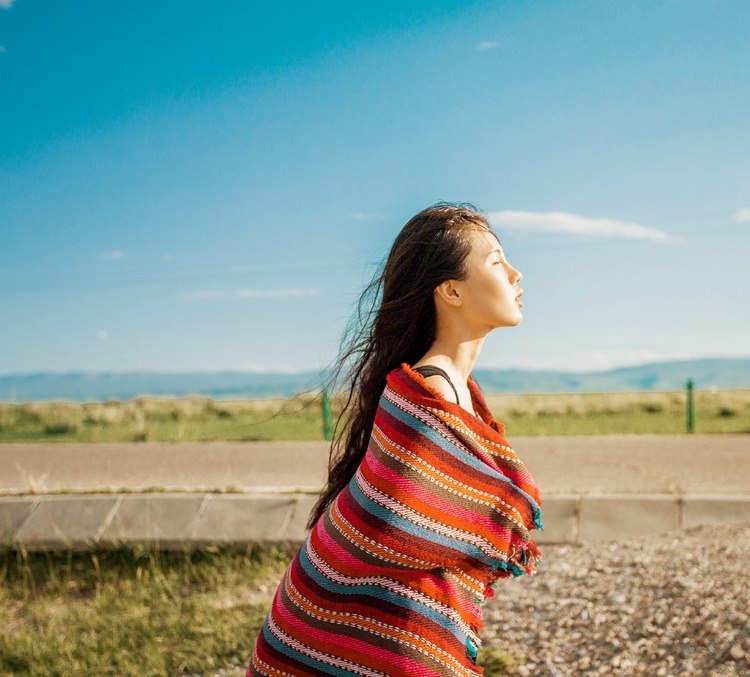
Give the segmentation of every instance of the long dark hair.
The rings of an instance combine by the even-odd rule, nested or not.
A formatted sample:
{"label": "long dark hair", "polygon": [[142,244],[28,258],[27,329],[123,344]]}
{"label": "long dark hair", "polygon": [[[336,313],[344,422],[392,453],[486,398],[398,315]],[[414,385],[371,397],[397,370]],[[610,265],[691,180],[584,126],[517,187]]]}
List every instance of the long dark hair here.
{"label": "long dark hair", "polygon": [[347,329],[341,353],[334,367],[330,382],[335,382],[344,374],[346,396],[331,446],[328,481],[310,515],[308,527],[312,527],[354,475],[366,451],[377,407],[389,372],[404,362],[412,365],[425,354],[435,340],[436,322],[434,290],[447,279],[463,280],[467,273],[466,261],[471,248],[470,232],[491,229],[487,221],[474,206],[467,204],[438,203],[421,211],[406,223],[394,241],[381,272],[370,282],[360,297],[356,312]]}

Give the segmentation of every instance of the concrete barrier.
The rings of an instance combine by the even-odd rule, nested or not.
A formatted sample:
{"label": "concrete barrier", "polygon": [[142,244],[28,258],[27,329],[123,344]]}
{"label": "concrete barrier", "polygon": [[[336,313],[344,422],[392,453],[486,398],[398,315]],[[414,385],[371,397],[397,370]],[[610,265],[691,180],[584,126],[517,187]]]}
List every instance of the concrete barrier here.
{"label": "concrete barrier", "polygon": [[[0,541],[5,549],[33,551],[74,550],[140,546],[165,549],[198,549],[210,546],[243,547],[249,544],[302,540],[305,535],[305,522],[316,497],[305,494],[159,494],[60,495],[30,497],[0,497]],[[713,496],[626,495],[609,496],[560,495],[549,497],[543,507],[545,530],[533,533],[539,543],[579,543],[644,536],[705,524],[750,522],[750,496],[717,497]]]}
{"label": "concrete barrier", "polygon": [[[0,541],[2,547],[32,550],[82,549],[140,545],[163,548],[199,548],[211,545],[240,546],[255,542],[296,541],[304,538],[306,521],[325,476],[327,450],[325,442],[284,442],[250,443],[219,442],[174,444],[0,444]],[[642,536],[701,525],[750,521],[750,435],[613,435],[596,437],[572,436],[521,438],[512,441],[542,488],[544,531],[534,533],[540,543],[577,543]]]}

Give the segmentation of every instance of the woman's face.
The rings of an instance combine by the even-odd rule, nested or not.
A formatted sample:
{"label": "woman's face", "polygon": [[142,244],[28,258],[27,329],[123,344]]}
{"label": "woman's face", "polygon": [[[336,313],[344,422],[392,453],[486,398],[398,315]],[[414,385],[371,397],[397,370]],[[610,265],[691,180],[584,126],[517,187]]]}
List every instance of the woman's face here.
{"label": "woman's face", "polygon": [[467,320],[488,331],[495,328],[518,325],[522,319],[521,309],[524,305],[519,299],[524,292],[518,285],[522,277],[521,273],[510,265],[496,236],[491,231],[476,231],[471,234],[473,245],[467,261],[468,269],[467,277],[459,283],[462,289],[463,305]]}

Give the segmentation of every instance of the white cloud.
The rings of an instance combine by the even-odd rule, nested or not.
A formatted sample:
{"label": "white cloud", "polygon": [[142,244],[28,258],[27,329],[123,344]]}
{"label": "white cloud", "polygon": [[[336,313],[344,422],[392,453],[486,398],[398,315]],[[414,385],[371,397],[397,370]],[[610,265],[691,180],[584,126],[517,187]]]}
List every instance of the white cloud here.
{"label": "white cloud", "polygon": [[198,300],[235,298],[236,299],[263,298],[281,298],[304,297],[316,295],[318,293],[316,289],[306,288],[283,288],[266,290],[258,289],[239,288],[231,290],[202,290],[185,294],[186,298]]}
{"label": "white cloud", "polygon": [[665,232],[640,225],[636,223],[606,218],[594,218],[563,212],[496,211],[487,213],[492,226],[507,230],[513,229],[519,230],[553,232],[580,235],[594,235],[619,238],[665,241],[676,239]]}
{"label": "white cloud", "polygon": [[2,53],[6,52],[6,47],[4,45],[0,45],[0,53]]}
{"label": "white cloud", "polygon": [[5,9],[9,9],[12,5],[14,1],[15,0],[0,0],[0,8]]}
{"label": "white cloud", "polygon": [[123,251],[119,249],[111,250],[102,252],[101,256],[106,260],[115,261],[120,260],[123,256]]}
{"label": "white cloud", "polygon": [[169,253],[165,253],[161,255],[161,260],[165,262],[169,262],[173,261],[175,258],[174,254]]}
{"label": "white cloud", "polygon": [[476,44],[474,49],[477,51],[485,51],[490,50],[497,49],[501,47],[501,43],[494,41],[481,41]]}
{"label": "white cloud", "polygon": [[734,221],[743,223],[750,222],[750,208],[742,208],[730,216]]}
{"label": "white cloud", "polygon": [[353,212],[348,214],[348,218],[352,220],[359,221],[369,221],[378,220],[384,218],[383,215],[378,214],[374,213],[358,212]]}
{"label": "white cloud", "polygon": [[99,340],[104,340],[108,339],[110,335],[108,331],[104,329],[101,329],[96,332],[96,338]]}
{"label": "white cloud", "polygon": [[240,361],[242,362],[229,364],[225,366],[220,367],[221,370],[234,371],[242,371],[252,373],[275,373],[294,374],[307,371],[322,370],[325,366],[314,367],[306,366],[303,368],[285,363],[262,363],[251,361]]}

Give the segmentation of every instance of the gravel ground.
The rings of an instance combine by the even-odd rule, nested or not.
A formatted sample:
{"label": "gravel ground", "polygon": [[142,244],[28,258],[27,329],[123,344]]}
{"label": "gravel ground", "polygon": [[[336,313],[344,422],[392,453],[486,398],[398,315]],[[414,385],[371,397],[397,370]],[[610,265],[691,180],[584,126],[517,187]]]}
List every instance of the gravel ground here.
{"label": "gravel ground", "polygon": [[537,576],[499,582],[495,587],[496,594],[485,606],[484,644],[505,648],[522,660],[516,675],[750,675],[750,601],[748,567],[750,560],[750,524],[703,527],[641,539],[580,546],[572,545],[543,546]]}

